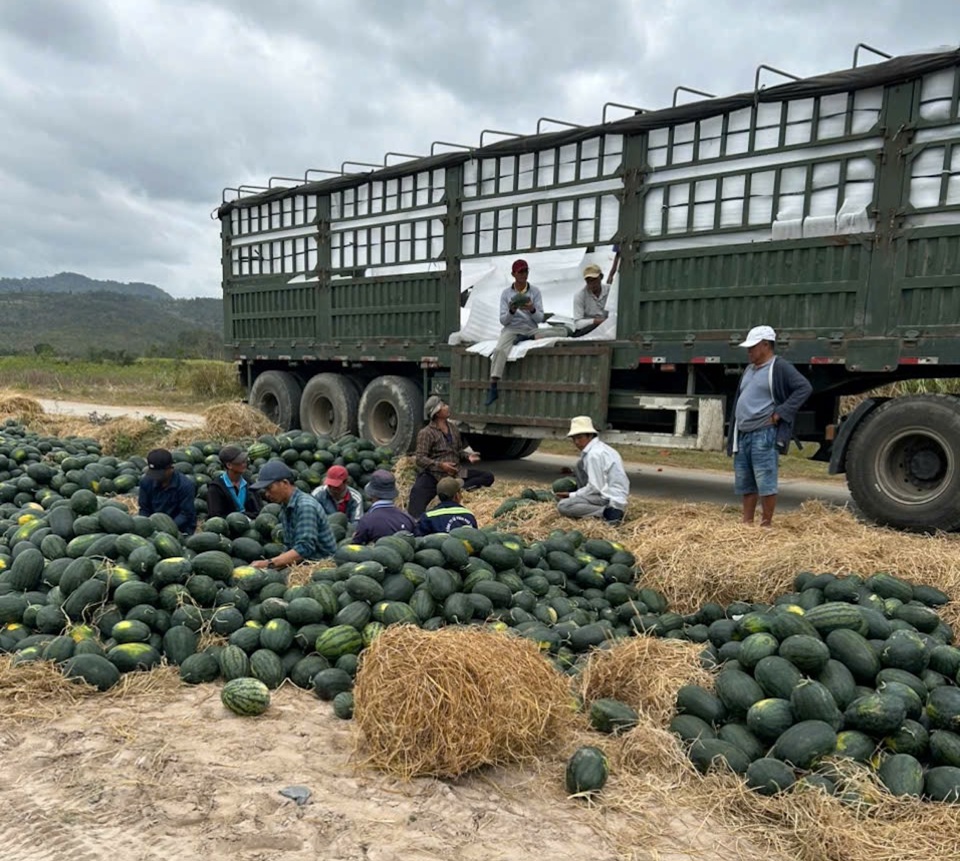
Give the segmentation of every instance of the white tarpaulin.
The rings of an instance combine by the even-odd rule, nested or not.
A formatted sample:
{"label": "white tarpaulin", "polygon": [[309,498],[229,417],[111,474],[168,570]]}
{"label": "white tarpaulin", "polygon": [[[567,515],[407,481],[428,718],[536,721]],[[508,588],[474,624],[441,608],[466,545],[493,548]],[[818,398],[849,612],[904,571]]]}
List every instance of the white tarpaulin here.
{"label": "white tarpaulin", "polygon": [[[461,331],[450,336],[450,344],[471,343],[470,351],[489,357],[503,328],[499,318],[500,297],[503,290],[511,285],[510,266],[514,257],[471,262],[469,271],[464,267],[463,289],[470,289],[469,299],[461,312]],[[531,253],[523,256],[530,268],[529,283],[541,290],[544,311],[569,320],[573,318],[573,302],[575,294],[584,287],[583,268],[590,263],[596,263],[607,275],[612,267],[615,254],[610,246],[587,255],[579,250],[571,250]],[[616,336],[617,298],[619,277],[615,277],[606,305],[610,316],[596,329],[581,338],[547,338],[522,342],[512,348],[508,360],[512,361],[522,357],[530,350],[554,345],[558,342],[577,342],[587,340],[613,340]],[[549,328],[549,320],[541,326]]]}

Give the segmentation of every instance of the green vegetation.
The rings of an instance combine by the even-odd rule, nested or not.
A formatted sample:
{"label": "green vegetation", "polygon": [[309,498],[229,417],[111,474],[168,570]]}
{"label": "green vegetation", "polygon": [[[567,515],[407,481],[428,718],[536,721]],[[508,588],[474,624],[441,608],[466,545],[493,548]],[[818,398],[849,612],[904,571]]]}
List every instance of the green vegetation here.
{"label": "green vegetation", "polygon": [[102,361],[72,360],[34,354],[30,355],[0,357],[0,388],[12,389],[33,397],[99,402],[119,405],[162,404],[169,407],[197,410],[212,404],[238,399],[242,394],[233,364],[220,361],[149,358]]}
{"label": "green vegetation", "polygon": [[0,352],[103,360],[123,364],[143,355],[188,358],[223,359],[223,307],[220,298],[175,299],[154,285],[96,281],[71,272],[45,278],[21,279],[0,278],[0,305],[5,325],[5,337]]}

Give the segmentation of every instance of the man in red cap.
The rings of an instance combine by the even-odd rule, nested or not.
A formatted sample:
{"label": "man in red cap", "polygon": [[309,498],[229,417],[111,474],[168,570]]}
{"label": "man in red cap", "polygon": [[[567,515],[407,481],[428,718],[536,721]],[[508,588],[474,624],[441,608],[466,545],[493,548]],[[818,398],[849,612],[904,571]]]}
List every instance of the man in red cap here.
{"label": "man in red cap", "polygon": [[545,320],[541,294],[539,289],[528,283],[529,267],[525,260],[519,259],[512,264],[513,284],[502,292],[500,300],[500,319],[503,329],[491,357],[491,367],[490,386],[485,405],[490,406],[498,397],[498,382],[503,373],[510,349],[517,342],[533,338],[537,333],[539,324]]}
{"label": "man in red cap", "polygon": [[340,465],[332,465],[327,471],[322,485],[314,490],[312,494],[317,500],[327,515],[339,512],[346,515],[348,524],[355,524],[363,510],[362,497],[360,491],[348,485],[349,475],[345,467]]}

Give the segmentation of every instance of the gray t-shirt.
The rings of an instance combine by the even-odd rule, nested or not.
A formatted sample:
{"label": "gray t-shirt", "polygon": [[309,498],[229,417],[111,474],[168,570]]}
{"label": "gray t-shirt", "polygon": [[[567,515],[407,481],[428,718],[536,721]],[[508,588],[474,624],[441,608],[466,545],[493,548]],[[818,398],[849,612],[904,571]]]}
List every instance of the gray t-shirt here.
{"label": "gray t-shirt", "polygon": [[759,367],[751,364],[747,367],[741,380],[739,397],[737,401],[735,418],[738,433],[750,432],[769,425],[774,411],[775,405],[772,393],[772,367],[775,357]]}

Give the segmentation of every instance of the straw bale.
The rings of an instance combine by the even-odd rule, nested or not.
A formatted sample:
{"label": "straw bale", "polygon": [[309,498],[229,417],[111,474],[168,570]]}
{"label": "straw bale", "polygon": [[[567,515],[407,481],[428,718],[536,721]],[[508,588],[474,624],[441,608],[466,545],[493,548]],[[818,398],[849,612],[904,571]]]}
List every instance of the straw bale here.
{"label": "straw bale", "polygon": [[703,646],[678,640],[638,636],[623,641],[607,649],[597,649],[592,652],[577,679],[577,689],[586,703],[603,698],[613,698],[626,703],[658,725],[666,725],[675,710],[677,691],[686,684],[698,684],[708,688],[712,687],[712,676],[701,667],[699,654]]}
{"label": "straw bale", "polygon": [[562,741],[576,722],[567,680],[544,659],[535,643],[512,635],[478,628],[447,628],[428,633],[412,626],[390,626],[363,652],[354,690],[356,701],[355,720],[360,733],[355,754],[366,764],[406,779],[416,776],[455,777],[482,766],[533,759]]}
{"label": "straw bale", "polygon": [[44,415],[45,411],[40,403],[34,399],[23,395],[8,393],[0,393],[0,420],[13,418],[23,423],[28,423]]}
{"label": "straw bale", "polygon": [[205,436],[218,440],[253,438],[263,434],[276,434],[281,430],[279,426],[269,420],[264,414],[247,404],[238,402],[230,402],[212,406],[203,412]]}

